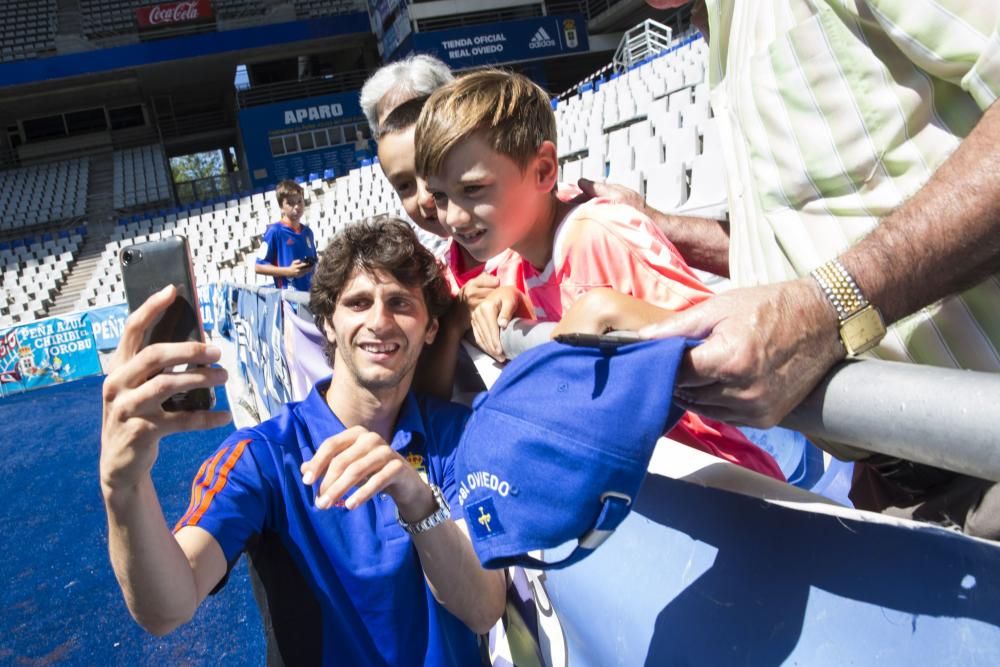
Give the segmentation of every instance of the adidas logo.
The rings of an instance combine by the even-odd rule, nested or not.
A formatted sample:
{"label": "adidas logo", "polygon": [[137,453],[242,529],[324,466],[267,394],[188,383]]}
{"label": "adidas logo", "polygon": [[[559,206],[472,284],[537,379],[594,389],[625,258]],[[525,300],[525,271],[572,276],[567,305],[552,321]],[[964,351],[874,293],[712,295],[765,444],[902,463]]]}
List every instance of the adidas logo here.
{"label": "adidas logo", "polygon": [[554,41],[544,28],[545,27],[540,27],[532,37],[529,43],[529,49],[549,48],[557,45],[555,39]]}

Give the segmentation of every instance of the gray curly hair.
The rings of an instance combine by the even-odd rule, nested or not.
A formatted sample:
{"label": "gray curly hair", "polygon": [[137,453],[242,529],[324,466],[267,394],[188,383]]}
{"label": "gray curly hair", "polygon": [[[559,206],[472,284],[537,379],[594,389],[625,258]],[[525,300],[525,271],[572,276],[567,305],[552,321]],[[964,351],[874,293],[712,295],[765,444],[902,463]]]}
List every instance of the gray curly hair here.
{"label": "gray curly hair", "polygon": [[373,137],[378,138],[381,118],[399,104],[413,98],[428,95],[455,78],[446,64],[433,56],[418,54],[381,67],[370,76],[362,87],[360,95],[360,104],[368,122]]}

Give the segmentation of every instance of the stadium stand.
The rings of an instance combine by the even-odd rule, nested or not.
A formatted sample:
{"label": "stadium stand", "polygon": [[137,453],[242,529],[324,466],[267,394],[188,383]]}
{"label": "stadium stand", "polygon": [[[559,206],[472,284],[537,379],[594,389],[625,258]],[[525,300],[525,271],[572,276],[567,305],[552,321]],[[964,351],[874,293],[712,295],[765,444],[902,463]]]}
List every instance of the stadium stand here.
{"label": "stadium stand", "polygon": [[95,38],[115,34],[135,31],[135,9],[150,3],[143,0],[80,0],[81,18],[82,29],[85,36]]}
{"label": "stadium stand", "polygon": [[678,37],[666,52],[646,61],[623,74],[613,73],[606,83],[582,85],[578,93],[560,101],[555,109],[559,131],[558,141],[563,180],[575,182],[579,177],[615,182],[629,187],[646,197],[649,204],[662,211],[709,217],[723,217],[727,210],[726,184],[717,131],[709,103],[705,74],[707,46],[701,36],[686,34]]}
{"label": "stadium stand", "polygon": [[311,18],[328,15],[336,15],[349,12],[363,12],[367,11],[367,4],[362,0],[294,0],[294,6],[298,17],[303,18]]}
{"label": "stadium stand", "polygon": [[150,145],[114,152],[114,205],[116,209],[131,209],[135,207],[166,200],[171,198],[170,177],[167,167],[167,161],[161,145]]}
{"label": "stadium stand", "polygon": [[67,161],[8,170],[0,172],[0,209],[5,213],[0,221],[0,230],[12,230],[62,220],[85,216],[89,174],[89,161],[86,157]]}
{"label": "stadium stand", "polygon": [[0,328],[31,321],[45,316],[53,303],[56,295],[64,283],[77,253],[83,242],[86,230],[83,226],[72,232],[64,231],[56,235],[45,233],[39,238],[17,239],[11,242],[0,242],[0,324]]}
{"label": "stadium stand", "polygon": [[33,58],[53,50],[57,26],[56,0],[5,0],[0,6],[0,61],[10,61]]}
{"label": "stadium stand", "polygon": [[[707,47],[699,35],[688,33],[676,38],[667,52],[645,60],[623,74],[603,70],[556,102],[562,181],[574,182],[581,176],[624,184],[643,194],[655,208],[696,215],[725,216],[727,207],[720,149],[704,77]],[[259,190],[239,196],[120,218],[110,235],[94,239],[87,255],[94,258],[78,262],[82,289],[68,304],[78,310],[124,302],[124,295],[117,266],[117,253],[123,246],[171,234],[182,234],[189,239],[198,283],[267,284],[253,269],[255,249],[266,226],[280,217],[273,190]],[[85,214],[88,171],[87,158],[38,167],[29,167],[0,173],[0,203],[17,213],[1,223],[4,229]],[[26,322],[46,314],[66,282],[67,272],[82,249],[82,237],[74,233],[74,243],[23,243],[3,250],[5,299],[4,321]],[[308,206],[306,218],[322,248],[341,226],[365,217],[385,212],[407,217],[375,160],[338,177],[300,179],[305,187]],[[113,153],[113,198],[115,210],[133,212],[171,199],[170,177],[163,146],[156,143]],[[35,292],[14,295],[26,274],[37,275],[36,266],[56,265],[55,275]],[[435,252],[444,248],[443,240],[417,229],[420,240]],[[343,11],[348,2],[322,1],[323,11]],[[43,202],[36,201],[38,192],[46,193]],[[307,1],[295,6],[307,12]]]}

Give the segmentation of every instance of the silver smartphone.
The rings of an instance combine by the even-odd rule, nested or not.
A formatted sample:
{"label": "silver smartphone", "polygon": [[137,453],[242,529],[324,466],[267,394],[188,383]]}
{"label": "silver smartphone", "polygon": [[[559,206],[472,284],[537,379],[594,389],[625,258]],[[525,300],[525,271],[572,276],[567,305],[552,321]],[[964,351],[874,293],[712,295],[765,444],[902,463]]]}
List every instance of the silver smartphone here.
{"label": "silver smartphone", "polygon": [[[151,296],[172,283],[176,287],[177,297],[159,319],[146,332],[142,346],[164,342],[205,342],[199,302],[187,239],[182,236],[172,236],[162,239],[135,244],[120,249],[118,257],[129,309],[132,313]],[[216,401],[213,388],[200,388],[171,396],[162,406],[169,411],[202,410],[212,409]]]}

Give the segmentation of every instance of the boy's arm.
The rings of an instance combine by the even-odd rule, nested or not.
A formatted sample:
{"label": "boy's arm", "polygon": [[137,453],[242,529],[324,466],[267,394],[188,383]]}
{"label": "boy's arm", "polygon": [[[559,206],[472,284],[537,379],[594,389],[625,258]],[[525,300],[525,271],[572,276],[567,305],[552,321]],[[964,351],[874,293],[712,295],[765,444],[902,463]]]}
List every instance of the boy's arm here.
{"label": "boy's arm", "polygon": [[553,331],[552,336],[573,333],[604,334],[610,331],[625,330],[635,331],[647,325],[663,321],[673,315],[670,311],[609,288],[596,288],[586,293],[569,308]]}
{"label": "boy's arm", "polygon": [[461,342],[471,325],[471,313],[498,284],[497,278],[487,273],[482,273],[463,286],[448,311],[441,319],[439,333],[432,345],[428,347],[421,356],[414,382],[414,388],[419,391],[433,395],[446,400],[450,400],[453,392],[457,359]]}
{"label": "boy's arm", "polygon": [[532,318],[531,306],[526,296],[514,287],[502,286],[495,290],[474,309],[472,316],[472,328],[476,344],[484,351],[495,359],[502,362],[507,360],[500,341],[500,331],[506,328],[514,317]]}
{"label": "boy's arm", "polygon": [[291,278],[301,277],[312,270],[312,265],[305,263],[300,260],[296,259],[292,264],[286,267],[276,266],[271,264],[255,263],[255,272],[259,274],[271,276]]}
{"label": "boy's arm", "polygon": [[[456,309],[465,307],[457,301],[441,319],[441,325],[437,336],[433,343],[425,349],[420,358],[413,382],[414,389],[420,392],[429,394],[445,400],[450,400],[453,392],[455,371],[460,344],[468,325],[462,326],[463,315]],[[467,321],[467,315],[463,318]]]}

